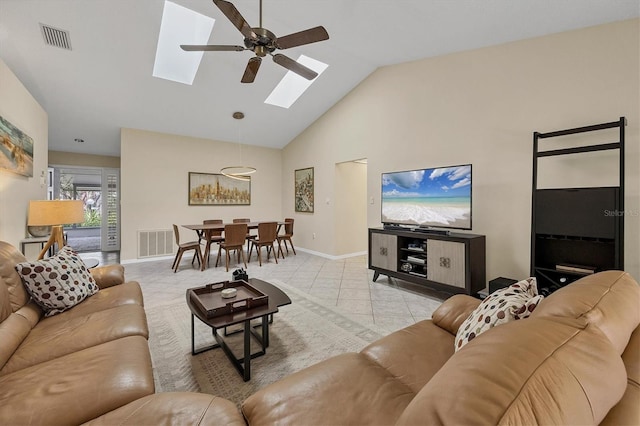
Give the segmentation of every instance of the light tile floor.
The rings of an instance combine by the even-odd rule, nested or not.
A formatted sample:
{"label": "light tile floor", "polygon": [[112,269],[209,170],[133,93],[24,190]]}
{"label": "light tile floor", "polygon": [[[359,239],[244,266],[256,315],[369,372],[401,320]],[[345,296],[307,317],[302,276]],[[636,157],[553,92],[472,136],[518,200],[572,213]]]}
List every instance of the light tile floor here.
{"label": "light tile floor", "polygon": [[[381,333],[385,334],[430,317],[431,313],[450,295],[428,289],[424,287],[381,275],[377,281],[373,283],[373,271],[368,270],[366,255],[338,260],[331,260],[298,250],[296,255],[290,254],[284,259],[278,259],[279,265],[272,258],[260,268],[255,253],[247,267],[248,276],[265,280],[278,279],[344,312],[355,319]],[[188,253],[183,258],[177,273],[173,273],[171,266],[173,259],[164,259],[125,264],[126,279],[140,282],[144,294],[146,306],[157,306],[184,299],[186,289],[231,278],[231,271],[243,264],[231,266],[227,273],[224,266],[215,267],[215,253],[211,255],[210,267],[204,271],[200,271],[196,262],[191,266],[191,257]],[[83,253],[81,257],[99,257],[100,253]],[[100,263],[116,263],[107,259]]]}

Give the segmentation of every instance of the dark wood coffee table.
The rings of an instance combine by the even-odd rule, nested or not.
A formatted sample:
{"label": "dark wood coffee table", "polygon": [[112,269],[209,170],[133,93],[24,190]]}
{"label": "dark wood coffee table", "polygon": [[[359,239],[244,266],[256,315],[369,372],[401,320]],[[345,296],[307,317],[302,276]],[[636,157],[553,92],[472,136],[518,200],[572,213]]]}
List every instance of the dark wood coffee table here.
{"label": "dark wood coffee table", "polygon": [[[212,349],[221,348],[245,381],[249,381],[251,376],[251,359],[264,355],[269,344],[269,325],[273,319],[273,314],[277,313],[279,307],[291,304],[291,299],[279,288],[267,282],[252,277],[248,282],[254,287],[268,296],[268,304],[249,309],[211,318],[207,318],[204,312],[191,301],[189,289],[186,293],[186,301],[191,313],[191,334],[192,356]],[[226,333],[226,328],[233,325],[243,323],[244,336],[244,342],[243,357],[237,358],[225,341],[223,337],[235,333]],[[195,350],[194,316],[212,329],[212,334],[217,343]],[[261,346],[261,351],[251,354],[250,341],[252,335]],[[257,334],[250,322],[255,319],[261,319],[261,323],[256,327],[261,328],[261,332]],[[219,333],[219,329],[224,329],[224,336]]]}

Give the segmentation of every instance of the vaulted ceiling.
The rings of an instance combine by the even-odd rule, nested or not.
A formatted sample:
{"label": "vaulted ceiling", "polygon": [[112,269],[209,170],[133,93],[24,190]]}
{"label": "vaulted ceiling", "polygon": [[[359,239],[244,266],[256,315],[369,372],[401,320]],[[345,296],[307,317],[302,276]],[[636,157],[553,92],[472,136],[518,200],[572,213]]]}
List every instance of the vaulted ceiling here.
{"label": "vaulted ceiling", "polygon": [[[379,67],[493,45],[640,16],[640,3],[636,0],[348,0],[263,0],[263,26],[280,36],[321,25],[327,28],[329,40],[283,51],[295,60],[302,53],[330,66],[288,110],[263,103],[287,70],[265,60],[253,85],[239,83],[251,52],[208,52],[204,54],[199,70],[191,86],[152,77],[152,72],[164,0],[0,0],[0,56],[49,114],[49,148],[53,150],[118,156],[120,151],[120,128],[124,127],[278,148],[286,145]],[[242,44],[242,35],[210,0],[173,0],[173,2],[216,19],[209,44]],[[46,45],[40,29],[40,23],[70,32],[71,51]],[[251,26],[259,26],[259,0],[231,0]],[[242,122],[232,119],[233,111],[243,111],[246,117]]]}

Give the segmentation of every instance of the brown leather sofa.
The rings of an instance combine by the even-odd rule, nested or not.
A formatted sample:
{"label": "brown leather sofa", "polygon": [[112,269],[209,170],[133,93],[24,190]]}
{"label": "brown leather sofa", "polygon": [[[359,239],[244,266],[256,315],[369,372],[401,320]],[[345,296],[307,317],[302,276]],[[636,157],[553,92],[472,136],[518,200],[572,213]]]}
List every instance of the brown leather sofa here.
{"label": "brown leather sofa", "polygon": [[[94,268],[91,272],[101,290],[67,311],[45,318],[41,309],[31,300],[14,266],[27,259],[14,247],[0,240],[0,425],[18,425],[41,424],[64,425],[80,424],[99,417],[97,423],[108,424],[122,422],[131,417],[131,413],[145,406],[144,418],[136,424],[159,424],[172,421],[176,424],[197,424],[211,418],[222,419],[228,424],[245,424],[233,403],[211,395],[188,393],[155,394],[151,360],[147,341],[148,333],[141,289],[137,282],[124,282],[124,268],[120,265]],[[115,418],[109,416],[110,411],[118,409],[120,414]]]}
{"label": "brown leather sofa", "polygon": [[370,424],[374,425],[567,424],[640,424],[640,287],[629,275],[618,271],[609,271],[586,277],[554,293],[541,302],[529,318],[498,326],[480,335],[454,354],[454,339],[459,326],[480,302],[465,295],[452,296],[435,311],[431,320],[422,321],[378,340],[357,353],[348,353],[327,360],[289,376],[252,394],[242,405],[242,413],[250,425],[273,424],[311,425]]}
{"label": "brown leather sofa", "polygon": [[293,374],[256,392],[242,404],[242,416],[233,403],[210,395],[191,393],[154,393],[140,286],[133,282],[108,286],[124,280],[121,267],[97,268],[94,273],[102,290],[75,308],[44,320],[35,305],[29,302],[12,267],[24,258],[12,247],[0,241],[0,424],[76,424],[88,421],[92,425],[288,424],[303,425],[373,424],[456,424],[640,424],[640,287],[628,274],[617,271],[602,272],[582,279],[558,291],[541,302],[529,318],[502,325],[485,332],[454,354],[454,338],[459,326],[480,301],[464,295],[452,296],[434,312],[432,320],[425,320],[391,334],[367,346],[360,352],[339,355]]}

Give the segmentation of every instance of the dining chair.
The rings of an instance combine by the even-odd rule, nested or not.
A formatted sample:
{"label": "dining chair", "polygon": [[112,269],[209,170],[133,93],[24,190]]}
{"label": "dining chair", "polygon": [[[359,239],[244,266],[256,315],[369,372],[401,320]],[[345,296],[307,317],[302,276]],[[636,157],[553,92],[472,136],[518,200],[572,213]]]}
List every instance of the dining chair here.
{"label": "dining chair", "polygon": [[276,263],[278,262],[274,244],[277,238],[277,230],[278,222],[262,222],[258,224],[258,237],[250,242],[251,245],[249,255],[249,262],[251,257],[251,250],[255,248],[259,260],[260,266],[262,266],[261,251],[262,247],[266,247],[267,251],[267,261],[269,260],[269,256],[273,250]]}
{"label": "dining chair", "polygon": [[[205,254],[210,253],[210,247],[212,243],[219,243],[225,239],[222,235],[223,231],[221,230],[209,230],[210,239],[207,242],[206,239],[207,231],[203,231],[200,237],[201,240],[205,240]],[[218,225],[223,224],[223,220],[217,219],[210,220],[203,220],[203,225],[214,224]],[[209,259],[207,258],[205,262],[208,263]]]}
{"label": "dining chair", "polygon": [[192,266],[194,261],[197,257],[198,261],[198,266],[202,265],[203,259],[202,255],[201,248],[199,241],[192,241],[184,243],[180,243],[180,238],[178,226],[173,223],[173,227],[176,244],[178,248],[172,267],[174,273],[177,272],[180,262],[184,252],[191,250],[195,250],[194,256],[191,262]]}
{"label": "dining chair", "polygon": [[230,252],[235,250],[238,263],[241,254],[245,268],[247,267],[246,259],[243,248],[247,233],[247,223],[236,223],[234,224],[226,224],[224,230],[224,241],[219,243],[218,253],[215,266],[217,267],[220,259],[222,250],[224,250],[226,255],[226,270],[228,273],[230,260]]}
{"label": "dining chair", "polygon": [[[249,229],[246,236],[247,244],[247,254],[249,257],[251,245],[250,244],[251,241],[256,238],[256,235],[250,233]],[[249,223],[252,221],[248,218],[235,218],[237,219],[233,219],[233,223]]]}
{"label": "dining chair", "polygon": [[291,245],[292,250],[295,256],[296,254],[294,246],[292,242],[294,219],[292,218],[285,218],[284,223],[285,221],[285,229],[284,234],[277,235],[278,246],[278,250],[284,259],[284,254],[282,250],[281,244],[283,241],[288,255],[289,252],[287,244],[287,240]]}

